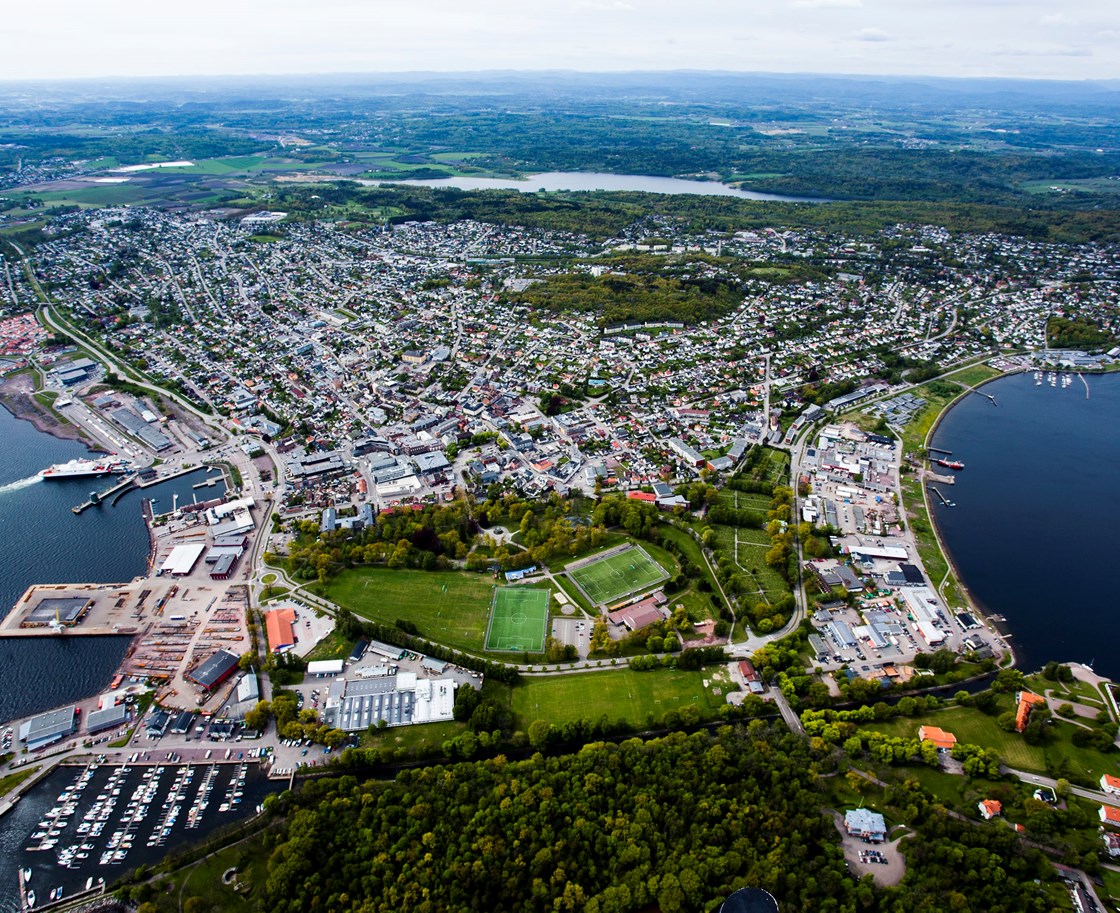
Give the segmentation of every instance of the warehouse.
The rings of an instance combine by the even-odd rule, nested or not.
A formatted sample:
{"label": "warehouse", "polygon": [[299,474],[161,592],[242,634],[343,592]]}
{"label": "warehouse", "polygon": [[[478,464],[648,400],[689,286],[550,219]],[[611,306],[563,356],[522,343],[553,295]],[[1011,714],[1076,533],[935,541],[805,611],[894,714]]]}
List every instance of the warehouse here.
{"label": "warehouse", "polygon": [[402,660],[405,656],[406,652],[403,648],[387,644],[375,640],[369,642],[367,649],[388,659],[396,661]]}
{"label": "warehouse", "polygon": [[128,706],[124,704],[114,705],[104,709],[91,712],[87,718],[86,725],[86,732],[91,735],[107,730],[119,727],[127,723],[129,716]]}
{"label": "warehouse", "polygon": [[401,672],[393,676],[357,681],[340,680],[332,686],[325,711],[335,727],[351,732],[364,730],[382,723],[393,726],[448,720],[453,719],[454,695],[457,684],[453,679],[421,680],[415,673]]}
{"label": "warehouse", "polygon": [[185,544],[174,547],[157,572],[161,575],[168,573],[173,576],[183,576],[189,574],[206,549],[205,544]]}
{"label": "warehouse", "polygon": [[71,626],[78,623],[95,603],[92,599],[81,596],[74,597],[46,597],[40,600],[23,621],[21,627],[43,626],[57,622],[63,625]]}
{"label": "warehouse", "polygon": [[69,706],[38,715],[23,723],[19,730],[19,740],[25,743],[28,750],[36,750],[59,741],[76,732],[78,711],[75,707]]}
{"label": "warehouse", "polygon": [[212,690],[228,678],[238,667],[239,658],[224,650],[218,650],[191,672],[187,673],[186,677],[207,691]]}

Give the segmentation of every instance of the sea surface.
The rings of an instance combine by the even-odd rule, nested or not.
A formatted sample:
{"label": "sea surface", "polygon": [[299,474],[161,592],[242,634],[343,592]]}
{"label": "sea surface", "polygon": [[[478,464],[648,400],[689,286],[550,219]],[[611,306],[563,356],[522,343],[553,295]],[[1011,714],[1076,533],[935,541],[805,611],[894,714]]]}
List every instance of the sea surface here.
{"label": "sea surface", "polygon": [[[180,503],[189,503],[197,476],[190,475],[124,495],[114,507],[107,503],[76,516],[70,508],[86,500],[92,490],[106,490],[112,483],[108,477],[44,482],[36,474],[52,464],[89,456],[84,444],[53,438],[0,407],[0,618],[8,613],[29,585],[40,583],[86,582],[124,582],[147,572],[149,538],[142,514],[142,498],[156,498],[156,510],[170,510],[173,493],[179,493]],[[128,637],[46,637],[40,638],[0,639],[0,721],[15,719],[94,694],[109,681],[126,653]],[[199,498],[214,498],[225,489],[221,484],[202,490]]]}
{"label": "sea surface", "polygon": [[779,195],[744,190],[714,181],[702,181],[643,175],[631,175],[589,172],[546,172],[526,176],[524,180],[462,177],[410,180],[362,180],[362,184],[377,186],[396,184],[435,187],[452,187],[464,190],[509,189],[525,192],[550,191],[629,191],[666,194],[682,194],[737,197],[746,199],[788,202],[826,202],[820,199]]}
{"label": "sea surface", "polygon": [[970,593],[984,611],[1004,616],[1020,666],[1031,671],[1051,660],[1090,663],[1098,673],[1120,680],[1120,657],[1110,620],[1116,609],[1111,571],[1118,560],[1115,531],[1120,512],[1120,375],[1073,375],[1070,387],[1051,386],[1045,375],[1040,386],[1032,372],[999,379],[981,389],[996,398],[997,406],[981,395],[970,394],[944,416],[932,442],[966,464],[953,486],[938,487],[957,506],[945,508],[931,492],[935,516],[947,546]]}

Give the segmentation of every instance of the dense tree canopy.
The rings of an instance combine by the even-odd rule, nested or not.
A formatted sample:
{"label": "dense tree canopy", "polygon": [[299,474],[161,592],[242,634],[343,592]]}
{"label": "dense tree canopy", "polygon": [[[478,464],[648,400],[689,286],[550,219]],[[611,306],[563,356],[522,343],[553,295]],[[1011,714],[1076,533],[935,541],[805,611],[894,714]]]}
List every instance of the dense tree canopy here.
{"label": "dense tree canopy", "polygon": [[780,899],[783,911],[929,913],[946,910],[1037,913],[1050,909],[1032,879],[1047,877],[1047,866],[1038,853],[1025,851],[1009,829],[962,824],[923,804],[924,828],[909,844],[910,872],[900,889],[881,891],[847,873],[831,819],[822,813],[819,773],[806,745],[784,730],[756,722],[746,727],[725,727],[717,733],[676,734],[651,742],[591,743],[574,755],[509,762],[501,757],[482,762],[401,772],[395,782],[361,782],[350,776],[307,784],[293,802],[284,832],[273,847],[261,908],[282,913],[313,910],[352,911],[583,910],[596,913],[657,909],[664,912],[710,909],[731,891],[748,884],[763,886]]}

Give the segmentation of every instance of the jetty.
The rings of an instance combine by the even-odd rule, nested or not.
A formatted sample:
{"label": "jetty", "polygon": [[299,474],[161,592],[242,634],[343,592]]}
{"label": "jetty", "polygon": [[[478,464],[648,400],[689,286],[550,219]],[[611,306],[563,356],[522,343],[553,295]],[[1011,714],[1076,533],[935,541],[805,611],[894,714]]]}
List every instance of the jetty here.
{"label": "jetty", "polygon": [[74,514],[80,514],[90,507],[98,506],[106,499],[123,492],[132,487],[137,477],[133,474],[123,479],[112,487],[101,492],[91,492],[90,497],[87,501],[72,508]]}

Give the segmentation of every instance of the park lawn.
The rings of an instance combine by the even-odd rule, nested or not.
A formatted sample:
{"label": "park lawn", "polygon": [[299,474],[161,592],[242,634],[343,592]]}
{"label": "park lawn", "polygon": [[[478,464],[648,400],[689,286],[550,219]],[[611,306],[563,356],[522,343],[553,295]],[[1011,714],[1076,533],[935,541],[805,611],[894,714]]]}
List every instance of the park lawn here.
{"label": "park lawn", "polygon": [[451,571],[431,571],[379,568],[357,568],[344,571],[325,585],[325,597],[361,616],[390,625],[401,619],[412,622],[424,637],[455,648],[477,653],[482,651],[494,584],[490,576]]}
{"label": "park lawn", "polygon": [[946,379],[960,383],[971,387],[1000,375],[1000,371],[985,364],[981,363],[954,372],[946,376]]}
{"label": "park lawn", "polygon": [[253,913],[259,906],[259,888],[253,887],[242,895],[221,882],[223,873],[232,867],[238,870],[237,880],[250,885],[264,885],[268,875],[268,860],[271,853],[269,846],[259,839],[249,839],[218,851],[204,858],[197,864],[176,871],[170,878],[172,890],[155,892],[152,901],[161,913],[179,913],[181,903],[194,895],[204,902],[204,909],[220,910],[224,913]]}
{"label": "park lawn", "polygon": [[897,717],[891,720],[867,724],[866,728],[902,738],[916,739],[919,726],[927,724],[935,725],[954,734],[960,742],[996,749],[1008,766],[1039,773],[1045,772],[1045,757],[1042,747],[1028,745],[1019,734],[1002,731],[997,722],[997,715],[989,716],[974,708],[952,707],[922,717],[914,718]]}
{"label": "park lawn", "polygon": [[512,691],[512,706],[518,728],[525,730],[534,720],[543,719],[555,725],[582,719],[596,720],[605,715],[612,720],[624,719],[636,725],[646,725],[651,715],[656,724],[667,711],[695,705],[704,717],[712,717],[724,701],[723,697],[705,689],[703,682],[712,672],[665,670],[637,672],[624,668],[617,670],[542,677],[528,677]]}
{"label": "park lawn", "polygon": [[1102,869],[1101,874],[1104,884],[1104,892],[1114,901],[1120,902],[1120,872],[1108,869]]}
{"label": "park lawn", "polygon": [[6,795],[40,770],[39,765],[0,777],[0,797]]}
{"label": "park lawn", "polygon": [[[916,738],[918,726],[931,724],[953,733],[959,741],[997,750],[1007,766],[1033,773],[1044,774],[1066,761],[1079,776],[1089,780],[1098,780],[1102,773],[1116,771],[1119,756],[1076,746],[1072,743],[1074,725],[1058,721],[1052,727],[1051,740],[1044,745],[1028,745],[1018,733],[1004,731],[997,723],[998,715],[989,716],[974,708],[951,707],[919,718],[900,718],[868,724],[866,728],[904,738]],[[1009,701],[1001,701],[1000,712],[1012,709]]]}
{"label": "park lawn", "polygon": [[[716,535],[715,546],[718,552],[730,560],[755,581],[762,590],[768,602],[772,603],[790,593],[789,586],[777,571],[766,563],[765,556],[771,545],[769,536],[765,531],[744,528],[740,529],[724,526],[713,526]],[[735,537],[737,531],[739,541],[738,556],[736,561]]]}

